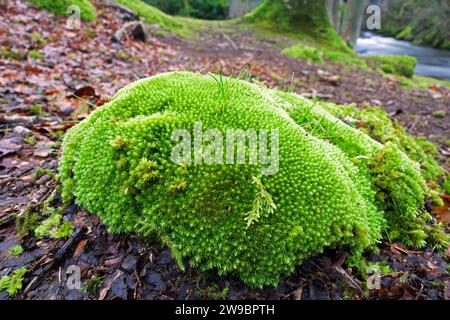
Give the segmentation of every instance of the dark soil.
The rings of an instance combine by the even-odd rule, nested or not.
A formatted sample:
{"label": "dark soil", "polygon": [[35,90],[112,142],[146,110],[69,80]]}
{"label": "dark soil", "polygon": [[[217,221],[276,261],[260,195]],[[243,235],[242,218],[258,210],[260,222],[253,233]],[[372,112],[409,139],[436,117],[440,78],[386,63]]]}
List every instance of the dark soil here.
{"label": "dark soil", "polygon": [[[156,25],[151,28],[153,33],[148,44],[128,37],[118,42],[112,42],[112,35],[131,17],[116,8],[96,2],[100,15],[95,23],[83,23],[81,30],[70,31],[65,28],[66,20],[36,9],[23,1],[7,0],[0,3],[0,48],[14,54],[0,59],[0,275],[8,274],[17,267],[28,266],[23,289],[14,299],[305,299],[450,299],[450,277],[447,264],[450,254],[443,258],[431,248],[416,250],[397,243],[382,243],[378,254],[367,255],[369,261],[385,261],[393,270],[381,278],[381,288],[362,292],[363,279],[351,269],[345,267],[346,252],[328,252],[305,262],[295,273],[276,288],[250,289],[234,277],[219,277],[213,272],[200,272],[189,267],[183,273],[170,256],[170,252],[155,240],[138,238],[128,235],[112,235],[96,216],[86,213],[82,208],[72,205],[63,210],[64,219],[72,221],[77,229],[71,238],[59,240],[37,238],[30,232],[21,237],[17,236],[14,216],[41,211],[44,201],[54,192],[53,207],[61,205],[55,177],[62,134],[89,114],[95,107],[103,104],[121,87],[141,77],[174,70],[214,71],[220,69],[226,74],[238,74],[245,66],[254,78],[271,86],[289,87],[294,73],[295,90],[299,93],[338,103],[352,103],[378,105],[387,110],[393,118],[398,119],[412,134],[424,136],[438,144],[443,157],[442,164],[448,168],[450,151],[449,139],[450,93],[448,89],[436,86],[429,89],[413,89],[402,87],[396,79],[383,77],[378,73],[336,63],[314,64],[282,56],[277,48],[287,39],[258,40],[250,32],[214,33],[203,34],[201,39],[183,40],[170,35],[160,35]],[[71,264],[80,267],[84,290],[68,289],[66,272]],[[19,258],[7,256],[6,249],[20,243],[25,251]],[[447,111],[443,117],[433,117],[433,111]],[[0,299],[9,299],[5,292],[0,292]]]}

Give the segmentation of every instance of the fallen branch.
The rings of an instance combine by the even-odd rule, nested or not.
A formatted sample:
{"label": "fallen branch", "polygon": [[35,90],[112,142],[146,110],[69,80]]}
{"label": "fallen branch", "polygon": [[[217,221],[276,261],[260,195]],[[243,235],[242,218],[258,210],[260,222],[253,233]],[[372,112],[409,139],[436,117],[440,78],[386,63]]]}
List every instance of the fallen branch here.
{"label": "fallen branch", "polygon": [[226,34],[224,33],[222,33],[222,35],[225,39],[226,40],[229,42],[234,49],[234,50],[238,51],[239,49],[235,42]]}

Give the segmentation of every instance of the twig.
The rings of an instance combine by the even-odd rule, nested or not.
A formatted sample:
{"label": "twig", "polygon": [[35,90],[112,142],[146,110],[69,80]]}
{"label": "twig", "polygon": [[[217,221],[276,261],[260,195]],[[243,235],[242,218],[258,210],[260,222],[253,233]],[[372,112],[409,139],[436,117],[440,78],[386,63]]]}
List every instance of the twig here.
{"label": "twig", "polygon": [[64,256],[75,244],[79,242],[84,231],[78,227],[72,235],[57,252],[47,265],[43,267],[39,275],[33,278],[24,290],[23,295],[34,289],[44,280],[47,273],[56,265],[61,261]]}
{"label": "twig", "polygon": [[333,265],[334,270],[336,271],[348,281],[350,285],[351,286],[359,291],[361,292],[359,293],[365,293],[362,289],[358,284],[342,267],[342,265],[345,261],[348,255],[347,253],[343,253]]}
{"label": "twig", "polygon": [[235,42],[226,34],[224,33],[222,33],[222,35],[225,39],[226,40],[229,42],[234,49],[234,50],[238,51],[239,49]]}

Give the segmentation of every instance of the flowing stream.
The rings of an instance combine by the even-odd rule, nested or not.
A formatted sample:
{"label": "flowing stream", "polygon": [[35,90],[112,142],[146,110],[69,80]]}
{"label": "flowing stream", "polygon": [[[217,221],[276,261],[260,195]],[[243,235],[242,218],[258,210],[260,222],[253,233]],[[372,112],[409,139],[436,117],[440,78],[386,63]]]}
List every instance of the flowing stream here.
{"label": "flowing stream", "polygon": [[418,61],[414,74],[428,76],[440,79],[450,80],[450,51],[415,45],[409,42],[398,40],[394,38],[381,36],[370,32],[363,32],[360,37],[355,47],[355,51],[362,56],[380,55],[389,54],[408,55],[416,57]]}

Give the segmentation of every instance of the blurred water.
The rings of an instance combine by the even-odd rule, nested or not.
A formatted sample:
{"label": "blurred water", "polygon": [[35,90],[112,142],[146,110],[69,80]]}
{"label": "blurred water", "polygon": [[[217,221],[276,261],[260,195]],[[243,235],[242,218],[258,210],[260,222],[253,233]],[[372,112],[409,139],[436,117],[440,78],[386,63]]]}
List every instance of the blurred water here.
{"label": "blurred water", "polygon": [[404,54],[416,57],[418,61],[414,74],[434,77],[436,78],[450,80],[450,51],[421,46],[414,45],[409,42],[399,40],[389,37],[385,37],[369,32],[363,32],[355,47],[355,51],[362,56],[390,54]]}

